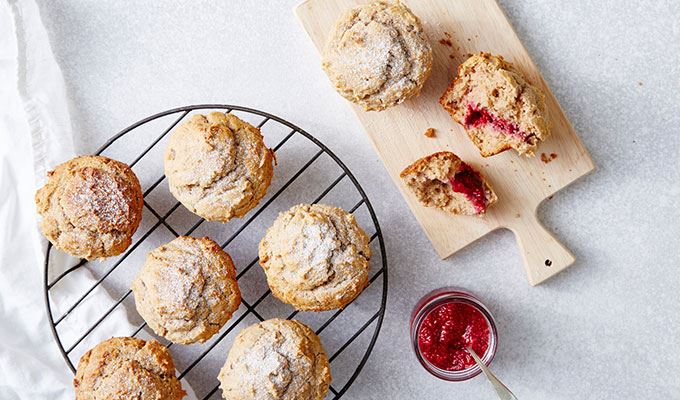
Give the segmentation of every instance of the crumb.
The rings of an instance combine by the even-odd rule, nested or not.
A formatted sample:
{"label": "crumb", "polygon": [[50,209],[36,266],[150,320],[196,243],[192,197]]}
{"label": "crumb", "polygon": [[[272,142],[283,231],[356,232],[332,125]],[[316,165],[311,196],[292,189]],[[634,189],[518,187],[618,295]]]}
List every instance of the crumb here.
{"label": "crumb", "polygon": [[436,131],[435,129],[430,127],[424,133],[425,136],[429,138],[432,138],[436,136]]}
{"label": "crumb", "polygon": [[455,59],[455,57],[452,53],[451,55],[450,53],[449,58],[454,59]]}
{"label": "crumb", "polygon": [[439,41],[440,44],[445,45],[451,47],[453,46],[453,44],[450,39],[444,38]]}
{"label": "crumb", "polygon": [[638,86],[643,86],[644,84],[642,81],[638,81]]}
{"label": "crumb", "polygon": [[443,32],[444,34],[447,38],[451,38],[452,37],[450,33],[445,31]]}
{"label": "crumb", "polygon": [[515,216],[515,218],[519,218],[522,216],[518,213],[516,213]]}
{"label": "crumb", "polygon": [[557,158],[557,154],[555,153],[550,153],[548,156],[546,153],[542,153],[540,157],[541,161],[547,164]]}
{"label": "crumb", "polygon": [[552,200],[554,196],[552,195],[547,198],[548,200]]}

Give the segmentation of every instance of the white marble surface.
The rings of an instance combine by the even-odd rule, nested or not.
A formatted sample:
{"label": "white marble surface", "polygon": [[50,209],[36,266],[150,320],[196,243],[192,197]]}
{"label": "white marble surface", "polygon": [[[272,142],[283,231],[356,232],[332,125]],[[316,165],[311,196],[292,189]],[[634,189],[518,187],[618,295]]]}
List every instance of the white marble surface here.
{"label": "white marble surface", "polygon": [[249,105],[283,116],[318,136],[343,159],[368,191],[384,230],[390,263],[388,312],[377,347],[347,398],[494,399],[490,388],[480,377],[464,383],[446,383],[429,376],[417,363],[409,347],[407,327],[411,307],[427,291],[443,285],[458,285],[474,291],[493,308],[499,327],[500,345],[493,368],[521,399],[564,399],[677,398],[680,394],[680,295],[680,210],[680,129],[680,2],[669,0],[652,2],[622,1],[500,1],[597,163],[596,172],[556,195],[539,210],[542,220],[577,254],[577,264],[546,284],[533,288],[526,283],[514,238],[509,231],[496,231],[445,261],[439,260],[375,155],[349,107],[333,91],[319,67],[318,56],[291,11],[297,1],[182,1],[144,2],[132,1],[42,0],[39,5],[67,83],[78,148],[82,152],[94,151],[112,134],[144,116],[179,105],[214,102]]}

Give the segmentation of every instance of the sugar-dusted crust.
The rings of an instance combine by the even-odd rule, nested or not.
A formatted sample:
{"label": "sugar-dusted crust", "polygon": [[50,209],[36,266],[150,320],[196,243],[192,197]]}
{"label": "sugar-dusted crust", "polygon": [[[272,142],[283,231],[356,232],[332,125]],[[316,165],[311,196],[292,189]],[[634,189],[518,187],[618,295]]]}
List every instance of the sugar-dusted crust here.
{"label": "sugar-dusted crust", "polygon": [[165,153],[165,171],[171,193],[186,207],[194,213],[208,220],[225,222],[235,217],[241,217],[258,204],[265,194],[273,176],[273,152],[265,146],[264,141],[259,129],[231,114],[215,112],[206,115],[194,115],[171,134]]}
{"label": "sugar-dusted crust", "polygon": [[399,2],[376,1],[352,9],[341,15],[324,48],[322,66],[338,92],[348,100],[360,105],[366,110],[383,110],[398,104],[411,97],[418,95],[431,71],[433,59],[432,51],[426,35],[419,20],[406,6]]}
{"label": "sugar-dusted crust", "polygon": [[178,237],[172,241],[150,252],[132,285],[136,306],[139,313],[156,334],[176,343],[187,344],[206,341],[221,329],[240,305],[240,292],[237,284],[235,268],[230,256],[220,248],[218,244],[208,238]]}
{"label": "sugar-dusted crust", "polygon": [[[450,180],[461,168],[464,163],[452,152],[438,152],[419,159],[403,170],[400,175],[409,189],[418,199],[425,206],[438,208],[454,214],[471,215],[479,215],[485,213],[476,209],[471,201],[463,194],[453,190]],[[497,201],[497,197],[488,181],[478,172],[482,184],[487,208]]]}
{"label": "sugar-dusted crust", "polygon": [[[513,148],[520,154],[529,156],[533,155],[539,142],[548,137],[550,133],[546,106],[543,93],[536,87],[530,84],[514,66],[501,57],[485,53],[481,53],[472,56],[459,66],[457,76],[440,99],[440,103],[453,117],[456,121],[465,127],[470,138],[479,149],[482,156],[488,157]],[[517,131],[517,135],[510,135],[502,133],[491,124],[471,124],[469,117],[470,107],[484,110],[513,126]]]}
{"label": "sugar-dusted crust", "polygon": [[224,400],[319,400],[325,397],[331,381],[329,362],[318,336],[306,325],[294,320],[271,319],[245,328],[237,335],[218,378],[221,384]]}
{"label": "sugar-dusted crust", "polygon": [[368,283],[369,261],[371,254],[368,237],[358,225],[354,216],[339,208],[326,205],[314,205],[300,204],[280,214],[261,241],[259,247],[259,261],[266,274],[269,286],[276,297],[300,310],[318,311],[343,308],[361,293]]}
{"label": "sugar-dusted crust", "polygon": [[103,258],[120,254],[130,245],[132,236],[142,220],[143,195],[138,179],[127,164],[101,156],[80,156],[59,165],[48,173],[48,179],[45,185],[37,191],[35,198],[38,213],[41,217],[39,224],[41,230],[50,242],[58,248],[74,256],[87,259]]}
{"label": "sugar-dusted crust", "polygon": [[102,342],[84,354],[80,359],[74,381],[76,400],[109,400],[113,399],[158,400],[180,400],[186,395],[175,375],[175,367],[171,356],[166,347],[155,341],[146,342],[139,339],[128,337],[117,337]]}

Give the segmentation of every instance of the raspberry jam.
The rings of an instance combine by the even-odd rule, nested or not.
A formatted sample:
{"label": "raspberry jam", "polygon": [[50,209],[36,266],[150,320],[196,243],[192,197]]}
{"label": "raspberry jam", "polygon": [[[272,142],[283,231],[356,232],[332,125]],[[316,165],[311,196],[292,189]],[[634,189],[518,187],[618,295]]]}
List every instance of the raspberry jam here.
{"label": "raspberry jam", "polygon": [[486,108],[469,103],[468,106],[464,121],[464,125],[467,129],[474,128],[478,128],[483,126],[490,125],[496,130],[505,134],[516,138],[523,141],[528,137],[527,133],[521,130],[518,125],[514,123],[494,115]]}
{"label": "raspberry jam", "polygon": [[466,369],[474,365],[474,360],[465,348],[470,347],[478,354],[484,354],[488,348],[489,336],[489,326],[484,316],[474,307],[465,303],[451,302],[440,305],[425,316],[418,332],[418,345],[421,353],[424,358],[438,368],[449,371],[458,371]]}
{"label": "raspberry jam", "polygon": [[488,309],[473,295],[463,290],[452,288],[442,288],[427,295],[421,299],[414,310],[411,321],[411,337],[417,358],[427,371],[444,380],[462,381],[473,377],[482,372],[467,351],[466,347],[471,347],[488,366],[495,353],[497,338],[495,323]]}
{"label": "raspberry jam", "polygon": [[473,205],[478,215],[486,211],[488,200],[484,189],[484,185],[479,173],[473,170],[470,166],[463,162],[454,176],[449,179],[452,188],[454,192],[465,194],[466,197]]}

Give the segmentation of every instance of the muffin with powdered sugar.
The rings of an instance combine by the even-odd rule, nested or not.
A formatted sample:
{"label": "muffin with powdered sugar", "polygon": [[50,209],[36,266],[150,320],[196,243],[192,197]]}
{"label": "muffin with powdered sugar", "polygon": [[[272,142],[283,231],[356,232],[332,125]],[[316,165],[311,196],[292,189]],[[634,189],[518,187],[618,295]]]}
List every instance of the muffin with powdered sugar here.
{"label": "muffin with powdered sugar", "polygon": [[337,207],[317,204],[313,205],[300,204],[280,214],[273,224],[267,231],[259,246],[259,261],[265,272],[269,286],[276,297],[300,310],[318,311],[343,308],[359,295],[368,283],[369,261],[371,254],[368,237],[356,222],[354,216]]}
{"label": "muffin with powdered sugar", "polygon": [[41,231],[54,246],[74,256],[90,260],[118,255],[130,246],[132,237],[142,220],[143,196],[139,180],[129,166],[121,162],[101,156],[80,156],[58,165],[54,170],[49,172],[46,184],[37,191],[35,198]]}
{"label": "muffin with powdered sugar", "polygon": [[377,1],[351,9],[339,17],[334,30],[324,48],[322,66],[338,92],[348,100],[361,106],[366,110],[383,110],[401,103],[405,100],[419,94],[431,71],[433,60],[432,50],[419,19],[404,4],[397,2]]}
{"label": "muffin with powdered sugar", "polygon": [[223,398],[227,400],[322,400],[328,392],[331,379],[328,358],[319,338],[308,326],[293,320],[271,319],[243,329],[236,337],[218,377],[221,385]]}
{"label": "muffin with powdered sugar", "polygon": [[212,112],[206,115],[195,115],[171,133],[166,149],[164,167],[171,193],[190,211],[210,221],[226,222],[233,218],[240,218],[257,205],[264,196],[272,180],[274,159],[273,152],[265,146],[264,139],[259,129],[229,113]]}
{"label": "muffin with powdered sugar", "polygon": [[241,299],[236,277],[236,271],[231,258],[217,243],[208,238],[196,238],[182,236],[150,252],[132,285],[137,310],[155,333],[173,342],[184,344],[204,342],[217,333],[239,307]]}

